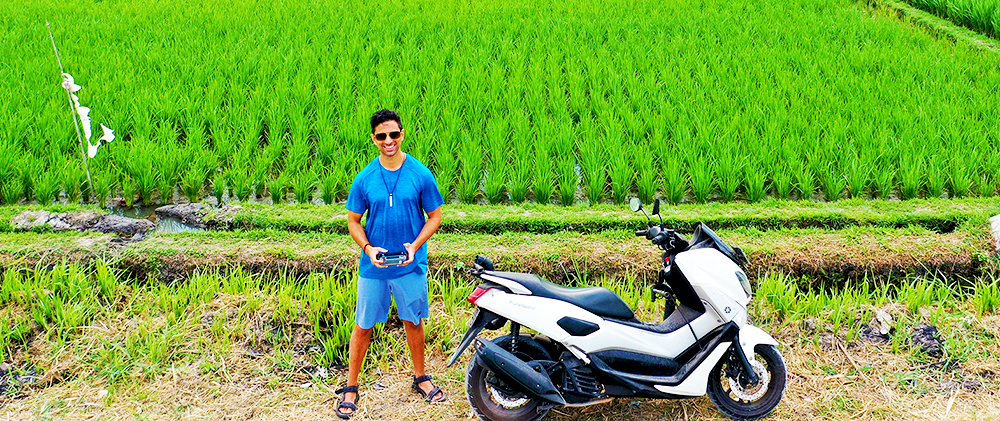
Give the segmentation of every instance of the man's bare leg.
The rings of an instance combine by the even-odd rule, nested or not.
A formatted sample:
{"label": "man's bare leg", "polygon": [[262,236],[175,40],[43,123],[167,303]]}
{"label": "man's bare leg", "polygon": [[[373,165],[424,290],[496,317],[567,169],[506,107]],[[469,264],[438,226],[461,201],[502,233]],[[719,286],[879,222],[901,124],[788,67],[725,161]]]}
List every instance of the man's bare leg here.
{"label": "man's bare leg", "polygon": [[[425,339],[424,322],[417,325],[409,321],[403,320],[406,333],[408,346],[410,350],[413,362],[414,374],[415,377],[420,377],[425,375]],[[434,385],[429,380],[418,385],[425,394],[433,390]],[[443,393],[443,391],[434,397],[436,398]]]}
{"label": "man's bare leg", "polygon": [[[347,385],[352,386],[358,385],[358,380],[365,357],[371,341],[372,332],[373,328],[363,329],[356,323],[350,339],[349,348],[349,373]],[[344,398],[345,402],[357,403],[357,393],[345,393]],[[349,414],[353,412],[350,408],[342,408],[341,413]]]}

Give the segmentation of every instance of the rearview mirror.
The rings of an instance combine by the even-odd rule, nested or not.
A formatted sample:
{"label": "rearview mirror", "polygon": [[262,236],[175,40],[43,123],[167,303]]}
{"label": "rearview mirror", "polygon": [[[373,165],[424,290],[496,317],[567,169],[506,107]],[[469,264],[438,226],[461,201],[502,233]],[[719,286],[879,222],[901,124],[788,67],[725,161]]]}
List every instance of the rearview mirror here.
{"label": "rearview mirror", "polygon": [[642,208],[642,204],[640,199],[636,197],[634,197],[629,200],[629,206],[631,210],[631,211],[636,212],[640,211]]}
{"label": "rearview mirror", "polygon": [[659,215],[660,201],[658,197],[656,200],[655,198],[653,209],[651,213],[653,215]]}

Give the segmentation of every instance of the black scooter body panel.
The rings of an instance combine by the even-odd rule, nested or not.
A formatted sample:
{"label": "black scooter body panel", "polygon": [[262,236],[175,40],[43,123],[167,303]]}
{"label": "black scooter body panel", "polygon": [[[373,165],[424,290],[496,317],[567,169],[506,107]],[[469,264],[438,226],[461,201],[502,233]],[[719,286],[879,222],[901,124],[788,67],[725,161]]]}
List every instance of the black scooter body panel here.
{"label": "black scooter body panel", "polygon": [[566,405],[567,403],[547,374],[538,372],[527,363],[490,341],[478,337],[476,341],[477,357],[484,364],[498,377],[504,382],[513,386],[522,392],[548,402],[559,405]]}
{"label": "black scooter body panel", "polygon": [[631,390],[632,393],[626,393],[618,388],[608,388],[608,396],[630,396],[660,398],[677,398],[677,396],[667,394],[655,389],[654,385],[660,385],[675,386],[683,382],[720,344],[731,341],[739,335],[739,327],[732,321],[711,332],[679,356],[675,363],[681,364],[679,369],[672,370],[668,364],[663,367],[665,372],[673,371],[672,375],[662,376],[648,375],[648,366],[643,373],[632,373],[614,369],[600,358],[599,354],[591,354],[591,367],[601,380],[607,384],[618,385]]}

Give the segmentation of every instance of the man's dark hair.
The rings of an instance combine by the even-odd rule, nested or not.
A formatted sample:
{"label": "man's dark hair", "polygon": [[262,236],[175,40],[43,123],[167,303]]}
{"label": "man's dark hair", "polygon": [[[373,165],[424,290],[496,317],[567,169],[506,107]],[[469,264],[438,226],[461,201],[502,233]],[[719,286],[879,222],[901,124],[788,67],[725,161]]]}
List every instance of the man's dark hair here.
{"label": "man's dark hair", "polygon": [[400,117],[395,111],[388,109],[381,109],[373,114],[371,117],[371,125],[372,133],[374,133],[375,128],[379,125],[387,121],[395,121],[399,126],[402,130],[402,125]]}

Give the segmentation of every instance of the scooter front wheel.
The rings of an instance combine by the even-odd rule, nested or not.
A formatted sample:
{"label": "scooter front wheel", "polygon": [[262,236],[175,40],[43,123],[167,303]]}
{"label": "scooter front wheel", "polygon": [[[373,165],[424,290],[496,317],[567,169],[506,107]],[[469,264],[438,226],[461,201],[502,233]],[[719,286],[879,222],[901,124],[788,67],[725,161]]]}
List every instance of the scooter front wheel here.
{"label": "scooter front wheel", "polygon": [[729,358],[722,358],[713,369],[709,377],[707,392],[710,399],[719,410],[731,418],[741,420],[756,420],[769,415],[781,401],[786,385],[786,368],[782,357],[776,348],[770,345],[756,345],[754,354],[751,358],[751,365],[759,378],[759,382],[743,387],[739,379],[742,367],[730,367],[731,363]]}
{"label": "scooter front wheel", "polygon": [[[540,401],[532,398],[503,383],[485,364],[481,363],[479,357],[475,355],[469,363],[466,374],[466,393],[473,410],[480,419],[491,421],[539,421],[548,413],[547,409],[539,409]],[[521,336],[517,343],[517,356],[524,361],[552,359],[542,345],[527,337]],[[509,335],[493,340],[497,345],[509,351],[513,340]]]}

